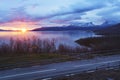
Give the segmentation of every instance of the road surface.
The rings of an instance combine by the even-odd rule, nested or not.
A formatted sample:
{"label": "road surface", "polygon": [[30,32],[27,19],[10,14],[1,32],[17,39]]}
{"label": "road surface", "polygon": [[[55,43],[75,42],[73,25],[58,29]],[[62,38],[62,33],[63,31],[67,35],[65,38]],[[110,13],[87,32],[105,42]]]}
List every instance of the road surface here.
{"label": "road surface", "polygon": [[70,73],[73,74],[75,73],[89,70],[98,68],[98,67],[100,68],[101,67],[105,67],[109,65],[110,66],[114,65],[118,65],[119,62],[120,64],[120,55],[113,55],[115,56],[110,56],[106,57],[96,58],[89,60],[84,60],[80,61],[80,60],[75,61],[71,61],[59,63],[55,63],[47,65],[39,66],[34,66],[26,68],[18,68],[10,70],[8,70],[0,71],[0,80],[33,80],[37,78],[42,78],[40,79],[48,78],[56,76],[66,75]]}

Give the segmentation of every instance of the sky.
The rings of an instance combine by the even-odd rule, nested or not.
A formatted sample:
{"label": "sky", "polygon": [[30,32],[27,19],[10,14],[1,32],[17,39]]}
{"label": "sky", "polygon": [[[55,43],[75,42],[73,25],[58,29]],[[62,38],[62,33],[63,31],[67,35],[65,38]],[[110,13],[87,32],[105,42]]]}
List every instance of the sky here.
{"label": "sky", "polygon": [[95,25],[101,25],[105,23],[106,22],[110,24],[115,24],[120,22],[120,5],[120,0],[0,0],[0,29],[20,29],[22,28],[31,29],[43,27],[65,26],[70,25],[77,25],[84,24],[92,22]]}

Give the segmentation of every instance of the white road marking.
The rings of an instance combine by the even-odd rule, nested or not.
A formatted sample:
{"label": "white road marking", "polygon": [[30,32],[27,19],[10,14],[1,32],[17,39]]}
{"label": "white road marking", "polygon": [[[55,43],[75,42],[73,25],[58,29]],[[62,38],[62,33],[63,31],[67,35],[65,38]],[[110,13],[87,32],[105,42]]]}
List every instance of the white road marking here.
{"label": "white road marking", "polygon": [[103,62],[95,63],[82,65],[77,65],[73,67],[78,67],[89,66],[99,64],[105,64],[109,63],[116,62],[120,61],[120,60],[114,60],[116,61],[111,61]]}
{"label": "white road marking", "polygon": [[87,71],[87,73],[91,73],[96,71]]}
{"label": "white road marking", "polygon": [[20,68],[14,68],[16,69],[12,69],[15,70],[22,69]]}
{"label": "white road marking", "polygon": [[0,77],[0,79],[13,77],[26,75],[38,73],[47,72],[51,71],[55,71],[57,69],[51,69],[47,70],[37,71],[24,73],[19,74],[11,75]]}
{"label": "white road marking", "polygon": [[69,76],[71,75],[64,75],[68,77]]}
{"label": "white road marking", "polygon": [[108,69],[115,69],[112,67],[110,68]]}
{"label": "white road marking", "polygon": [[76,74],[71,74],[69,75],[74,76]]}
{"label": "white road marking", "polygon": [[44,78],[46,79],[41,79],[44,80],[51,80],[53,78]]}
{"label": "white road marking", "polygon": [[[20,76],[33,74],[38,73],[48,72],[51,71],[55,71],[57,69],[50,69],[46,70],[39,71],[29,72],[23,73],[12,75],[11,75],[0,77],[0,79],[10,78]],[[110,61],[102,62],[104,61],[100,62],[94,63],[82,65],[77,65],[72,67],[80,67],[87,66],[100,64],[104,64],[116,62],[119,62],[120,60],[113,60],[115,61]]]}

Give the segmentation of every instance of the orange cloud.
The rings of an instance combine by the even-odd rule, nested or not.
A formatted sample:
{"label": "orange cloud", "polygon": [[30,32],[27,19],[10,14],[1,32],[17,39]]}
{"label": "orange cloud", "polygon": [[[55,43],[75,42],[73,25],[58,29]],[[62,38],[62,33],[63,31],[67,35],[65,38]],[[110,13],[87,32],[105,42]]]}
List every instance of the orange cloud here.
{"label": "orange cloud", "polygon": [[9,22],[1,24],[0,25],[0,29],[11,30],[21,30],[22,29],[31,30],[37,27],[41,27],[42,26],[37,26],[35,25],[39,23],[37,22],[32,21],[34,22],[31,21],[27,22],[28,21],[11,21],[13,22]]}

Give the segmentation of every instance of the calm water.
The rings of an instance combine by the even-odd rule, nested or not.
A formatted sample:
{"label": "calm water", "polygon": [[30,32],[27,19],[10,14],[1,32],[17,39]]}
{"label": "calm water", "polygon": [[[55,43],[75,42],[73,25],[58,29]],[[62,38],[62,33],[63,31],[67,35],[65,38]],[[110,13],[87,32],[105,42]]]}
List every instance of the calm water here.
{"label": "calm water", "polygon": [[86,31],[37,31],[35,32],[24,32],[26,33],[18,32],[0,32],[0,43],[5,42],[9,42],[10,38],[14,38],[15,39],[20,38],[18,39],[31,38],[32,40],[33,36],[34,36],[41,39],[55,39],[58,44],[61,43],[71,46],[80,46],[78,44],[73,41],[77,40],[81,38],[85,38],[89,37],[98,36],[96,35],[92,32]]}

